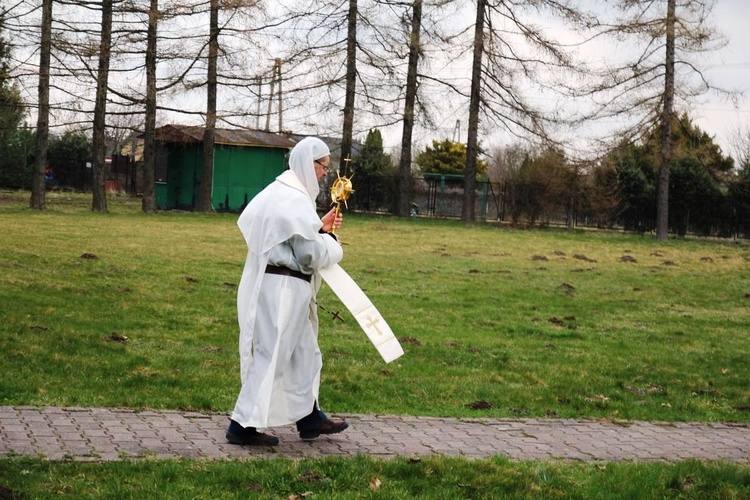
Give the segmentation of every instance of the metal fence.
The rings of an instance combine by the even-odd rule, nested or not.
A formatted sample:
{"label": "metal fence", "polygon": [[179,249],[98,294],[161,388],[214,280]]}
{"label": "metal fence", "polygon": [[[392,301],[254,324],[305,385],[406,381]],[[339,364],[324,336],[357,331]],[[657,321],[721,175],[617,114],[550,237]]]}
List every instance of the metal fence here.
{"label": "metal fence", "polygon": [[[413,215],[446,218],[460,218],[464,201],[464,179],[462,175],[439,174],[424,174],[412,177],[411,202]],[[382,213],[395,214],[397,210],[399,184],[400,180],[398,176],[372,175],[357,175],[353,180],[355,192],[348,201],[348,207],[353,210],[369,213]],[[482,180],[477,183],[474,210],[477,220],[502,221],[513,217],[512,206],[509,202],[510,185],[498,184]],[[516,214],[521,219],[529,223],[533,217],[536,222],[547,224],[567,223],[567,214],[548,208],[537,216],[528,217],[524,214]],[[325,189],[321,194],[325,196]]]}
{"label": "metal fence", "polygon": [[[558,226],[629,230],[642,233],[655,231],[655,213],[640,220],[636,224],[626,222],[621,218],[622,208],[614,195],[603,203],[601,195],[580,188],[572,195],[566,192],[551,193],[542,187],[531,184],[511,183],[492,183],[484,180],[477,182],[474,210],[476,221],[496,221],[525,226]],[[464,176],[453,175],[427,174],[412,177],[411,215],[423,217],[460,218],[464,201]],[[354,192],[348,201],[349,209],[366,213],[397,214],[399,176],[373,175],[357,175],[353,177]],[[736,205],[729,211],[732,215],[708,230],[691,227],[677,231],[682,234],[727,238],[750,238],[750,208],[729,200]],[[326,189],[321,192],[321,204],[325,205]],[[599,202],[591,201],[598,196]]]}

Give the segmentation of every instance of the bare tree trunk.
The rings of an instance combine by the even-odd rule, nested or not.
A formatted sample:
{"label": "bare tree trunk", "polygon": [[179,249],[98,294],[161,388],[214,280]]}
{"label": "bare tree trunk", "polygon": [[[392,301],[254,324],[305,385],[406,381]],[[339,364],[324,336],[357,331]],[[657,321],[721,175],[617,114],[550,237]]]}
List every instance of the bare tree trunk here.
{"label": "bare tree trunk", "polygon": [[147,45],[145,58],[146,68],[146,81],[145,123],[143,164],[143,188],[142,211],[148,213],[156,212],[155,187],[155,173],[156,151],[155,134],[156,112],[156,64],[158,9],[158,0],[150,0],[147,34]]}
{"label": "bare tree trunk", "polygon": [[475,30],[472,70],[472,77],[470,93],[470,102],[468,128],[466,168],[464,174],[464,194],[461,221],[470,222],[474,220],[475,214],[476,167],[478,151],[478,132],[482,70],[482,57],[484,49],[484,39],[483,34],[484,30],[485,12],[487,0],[477,0],[477,12]]}
{"label": "bare tree trunk", "polygon": [[51,45],[52,19],[52,0],[42,0],[42,13],[41,36],[38,91],[38,107],[36,149],[36,156],[33,175],[30,208],[46,210],[45,175],[49,141],[49,113],[50,109],[49,98]]}
{"label": "bare tree trunk", "polygon": [[564,188],[567,195],[567,205],[566,209],[567,215],[566,225],[568,230],[571,230],[575,228],[576,218],[575,219],[579,188],[579,179],[580,171],[578,164],[573,164],[570,181]]}
{"label": "bare tree trunk", "polygon": [[422,0],[414,0],[412,7],[412,18],[411,35],[409,43],[410,50],[408,64],[402,138],[399,171],[399,197],[397,215],[401,217],[408,217],[410,213],[410,208],[412,185],[411,171],[412,151],[412,136],[415,116],[414,112],[417,88],[417,74],[421,45],[420,39],[422,12]]}
{"label": "bare tree trunk", "polygon": [[210,33],[208,51],[207,95],[206,124],[203,139],[203,155],[200,200],[200,211],[209,212],[213,211],[212,200],[215,135],[216,121],[217,91],[217,61],[219,45],[218,40],[219,33],[218,20],[219,0],[210,0]]}
{"label": "bare tree trunk", "polygon": [[345,101],[343,126],[341,148],[340,171],[344,171],[346,163],[346,159],[350,158],[352,149],[355,96],[357,72],[356,67],[357,17],[357,0],[349,0],[347,47],[347,61]]}
{"label": "bare tree trunk", "polygon": [[96,97],[94,110],[92,144],[93,160],[93,178],[92,189],[93,193],[92,210],[102,212],[107,212],[106,183],[106,165],[105,161],[106,151],[105,139],[107,91],[110,58],[112,27],[112,0],[102,0],[102,20]]}
{"label": "bare tree trunk", "polygon": [[661,165],[659,171],[657,202],[657,219],[656,236],[659,241],[666,241],[668,237],[669,178],[672,153],[671,140],[675,86],[675,25],[676,21],[675,14],[675,0],[668,0],[667,7],[666,34],[665,88],[664,93],[664,102],[661,120],[661,134],[662,138],[661,151]]}

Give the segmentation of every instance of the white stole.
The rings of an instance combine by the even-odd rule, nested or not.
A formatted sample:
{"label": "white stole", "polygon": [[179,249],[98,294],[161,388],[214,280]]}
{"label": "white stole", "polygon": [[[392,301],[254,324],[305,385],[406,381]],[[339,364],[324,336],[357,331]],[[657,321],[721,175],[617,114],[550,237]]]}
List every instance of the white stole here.
{"label": "white stole", "polygon": [[402,347],[385,320],[369,299],[354,281],[340,266],[338,264],[318,270],[323,279],[352,314],[387,364],[405,354]]}

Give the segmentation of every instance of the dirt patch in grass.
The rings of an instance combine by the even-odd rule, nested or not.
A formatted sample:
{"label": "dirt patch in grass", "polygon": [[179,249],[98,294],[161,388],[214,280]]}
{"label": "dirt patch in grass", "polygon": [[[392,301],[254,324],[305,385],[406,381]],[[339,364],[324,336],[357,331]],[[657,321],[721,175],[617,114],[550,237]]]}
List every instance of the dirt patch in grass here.
{"label": "dirt patch in grass", "polygon": [[491,403],[482,399],[480,399],[467,404],[466,407],[476,410],[484,410],[491,409],[495,406]]}

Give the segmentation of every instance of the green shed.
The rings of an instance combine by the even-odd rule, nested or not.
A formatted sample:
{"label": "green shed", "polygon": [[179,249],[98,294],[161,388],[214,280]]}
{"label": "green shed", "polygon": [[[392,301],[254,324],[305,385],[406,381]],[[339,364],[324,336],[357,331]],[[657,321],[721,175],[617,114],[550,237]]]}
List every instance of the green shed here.
{"label": "green shed", "polygon": [[[286,155],[295,143],[284,137],[273,133],[255,130],[217,129],[215,135],[212,205],[216,211],[241,211],[250,200],[286,169]],[[157,144],[156,187],[156,200],[158,208],[193,210],[199,206],[201,187],[204,126],[190,126],[166,125],[157,129],[155,135]]]}

